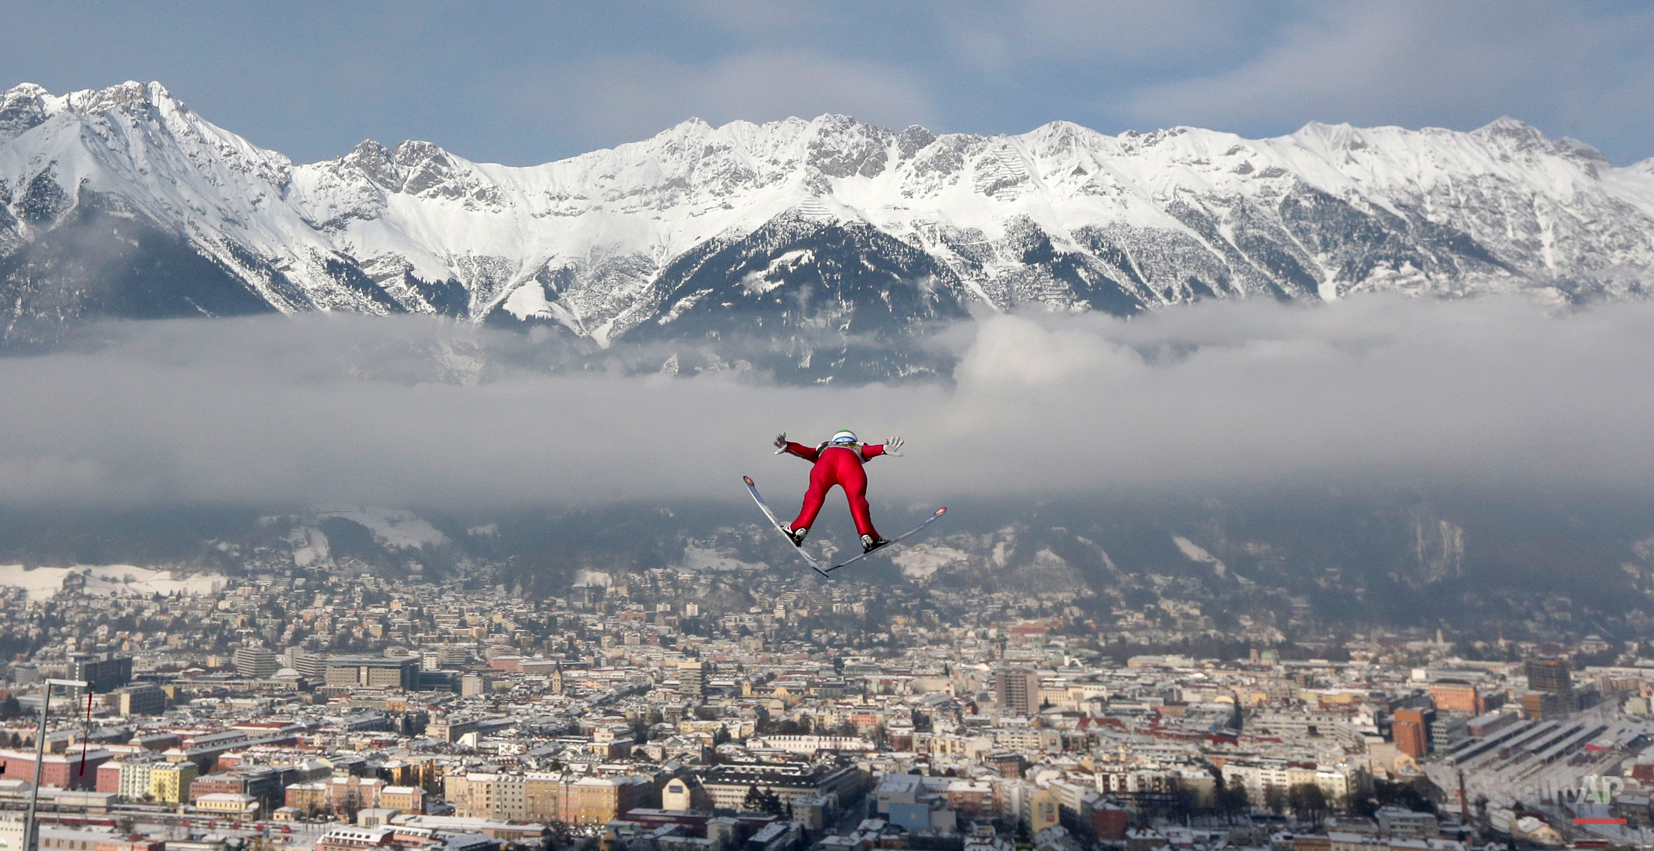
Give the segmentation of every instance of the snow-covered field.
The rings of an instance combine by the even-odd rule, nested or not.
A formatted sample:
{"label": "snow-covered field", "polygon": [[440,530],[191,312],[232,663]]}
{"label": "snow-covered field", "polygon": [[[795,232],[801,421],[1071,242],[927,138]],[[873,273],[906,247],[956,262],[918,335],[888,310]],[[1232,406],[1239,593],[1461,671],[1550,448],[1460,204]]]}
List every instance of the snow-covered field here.
{"label": "snow-covered field", "polygon": [[691,544],[685,547],[680,565],[682,569],[690,571],[750,571],[767,569],[768,565],[762,562],[747,562],[725,555],[716,548],[700,546]]}
{"label": "snow-covered field", "polygon": [[613,584],[613,576],[606,572],[583,569],[576,573],[572,587],[579,587],[596,586],[609,587]]}
{"label": "snow-covered field", "polygon": [[940,544],[920,543],[895,552],[889,558],[901,569],[903,576],[909,579],[927,579],[943,568],[968,562],[969,554],[960,550]]}
{"label": "snow-covered field", "polygon": [[350,520],[370,529],[381,542],[390,547],[416,549],[426,544],[439,545],[447,542],[448,538],[428,522],[405,510],[368,506],[318,509],[317,518],[339,517]]}
{"label": "snow-covered field", "polygon": [[308,567],[319,562],[324,562],[330,558],[330,548],[326,535],[318,529],[311,527],[301,527],[296,529],[289,535],[288,540],[293,546],[293,556],[295,564],[299,567]]}
{"label": "snow-covered field", "polygon": [[172,571],[151,569],[127,565],[77,565],[69,567],[39,567],[28,570],[22,564],[0,565],[0,585],[24,588],[30,600],[45,600],[57,594],[71,575],[85,574],[85,593],[107,596],[119,596],[180,593],[191,595],[214,593],[223,587],[225,577],[215,574],[198,574],[176,578]]}
{"label": "snow-covered field", "polygon": [[1211,565],[1214,572],[1220,578],[1225,577],[1227,572],[1226,565],[1220,560],[1204,549],[1187,538],[1180,536],[1173,536],[1173,542],[1183,555],[1193,562]]}

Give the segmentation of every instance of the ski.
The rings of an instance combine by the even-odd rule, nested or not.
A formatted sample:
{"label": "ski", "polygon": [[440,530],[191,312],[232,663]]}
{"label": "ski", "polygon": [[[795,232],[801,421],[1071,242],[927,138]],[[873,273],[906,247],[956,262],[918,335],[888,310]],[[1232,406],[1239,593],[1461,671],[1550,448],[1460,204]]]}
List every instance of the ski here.
{"label": "ski", "polygon": [[806,551],[801,547],[794,545],[783,524],[779,521],[758,490],[752,478],[743,475],[743,481],[755,501],[775,529],[788,539],[788,544],[793,547],[801,558],[814,570],[825,578],[830,578],[827,571],[822,569],[819,563]]}
{"label": "ski", "polygon": [[946,513],[947,508],[943,507],[936,510],[933,515],[912,529],[890,540],[884,545],[870,552],[859,554],[841,563],[835,564],[827,568],[824,575],[860,560],[872,554],[885,551],[894,546],[899,542],[917,533]]}

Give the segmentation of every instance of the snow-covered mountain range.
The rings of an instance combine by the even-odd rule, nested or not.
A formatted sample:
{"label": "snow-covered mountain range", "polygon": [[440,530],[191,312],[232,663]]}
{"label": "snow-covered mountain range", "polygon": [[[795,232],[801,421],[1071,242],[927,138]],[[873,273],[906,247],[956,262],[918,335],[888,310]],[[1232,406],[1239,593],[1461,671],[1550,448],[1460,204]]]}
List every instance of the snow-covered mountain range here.
{"label": "snow-covered mountain range", "polygon": [[625,340],[663,343],[749,333],[784,342],[784,354],[805,370],[829,369],[857,339],[883,345],[977,309],[1005,310],[1028,304],[1125,314],[1214,296],[1322,300],[1373,289],[1446,297],[1529,290],[1564,302],[1641,295],[1654,285],[1654,160],[1616,168],[1592,147],[1503,118],[1473,132],[1309,125],[1289,136],[1260,140],[1191,127],[1110,136],[1059,121],[1018,136],[937,135],[917,125],[898,132],[836,116],[714,127],[693,118],[648,140],[523,169],[468,161],[428,142],[362,143],[336,160],[300,165],[207,122],[156,84],[129,84],[58,96],[24,83],[0,97],[0,345],[13,349],[48,345],[78,319],[324,311],[442,314],[510,326],[543,325],[596,348]]}

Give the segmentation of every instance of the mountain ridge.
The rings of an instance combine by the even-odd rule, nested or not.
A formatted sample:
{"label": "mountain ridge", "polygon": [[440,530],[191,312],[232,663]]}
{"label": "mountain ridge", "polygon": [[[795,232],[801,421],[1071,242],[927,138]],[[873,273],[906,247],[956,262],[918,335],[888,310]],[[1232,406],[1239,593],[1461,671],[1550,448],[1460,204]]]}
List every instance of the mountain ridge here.
{"label": "mountain ridge", "polygon": [[28,83],[0,94],[0,348],[49,347],[67,326],[102,317],[329,311],[438,314],[509,327],[542,326],[601,350],[624,338],[668,341],[758,331],[800,370],[843,361],[849,337],[868,336],[899,350],[927,323],[962,318],[972,304],[1001,312],[1025,306],[1129,314],[1212,297],[1323,301],[1376,289],[1447,298],[1522,291],[1560,303],[1645,296],[1654,279],[1654,159],[1616,168],[1594,147],[1503,117],[1471,132],[1311,123],[1290,135],[1258,140],[1192,127],[1107,135],[1061,120],[1016,136],[937,134],[917,125],[895,131],[837,115],[716,126],[691,118],[644,140],[531,167],[471,162],[427,141],[363,142],[335,159],[301,165],[204,120],[157,83],[131,83],[57,96]]}

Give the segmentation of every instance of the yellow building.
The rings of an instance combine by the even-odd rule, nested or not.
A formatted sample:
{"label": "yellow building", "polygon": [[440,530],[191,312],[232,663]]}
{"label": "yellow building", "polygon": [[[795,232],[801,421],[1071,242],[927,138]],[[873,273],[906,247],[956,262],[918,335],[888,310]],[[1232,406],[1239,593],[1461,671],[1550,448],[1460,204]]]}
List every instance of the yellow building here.
{"label": "yellow building", "polygon": [[193,804],[200,812],[251,817],[256,817],[260,807],[257,799],[249,795],[232,793],[211,793],[200,796]]}
{"label": "yellow building", "polygon": [[1021,803],[1021,822],[1029,827],[1030,834],[1036,835],[1041,831],[1057,826],[1060,822],[1059,802],[1054,791],[1047,789],[1033,789],[1026,793]]}
{"label": "yellow building", "polygon": [[561,814],[560,807],[563,785],[563,777],[555,773],[529,772],[525,777],[525,819],[532,822],[548,823],[559,821]]}
{"label": "yellow building", "polygon": [[321,782],[306,782],[287,785],[285,792],[285,805],[307,815],[328,810],[331,805],[331,797],[328,785]]}
{"label": "yellow building", "polygon": [[199,773],[197,766],[190,762],[155,764],[150,771],[150,797],[159,803],[176,804],[181,803],[187,798],[189,786],[195,780]]}
{"label": "yellow building", "polygon": [[581,778],[550,773],[504,774],[450,774],[444,778],[446,800],[455,806],[455,814],[462,817],[581,824],[603,824],[636,807],[651,803],[651,784],[641,777]]}
{"label": "yellow building", "polygon": [[603,778],[583,778],[564,785],[559,807],[561,821],[572,824],[602,824],[648,802],[651,784],[640,775]]}

